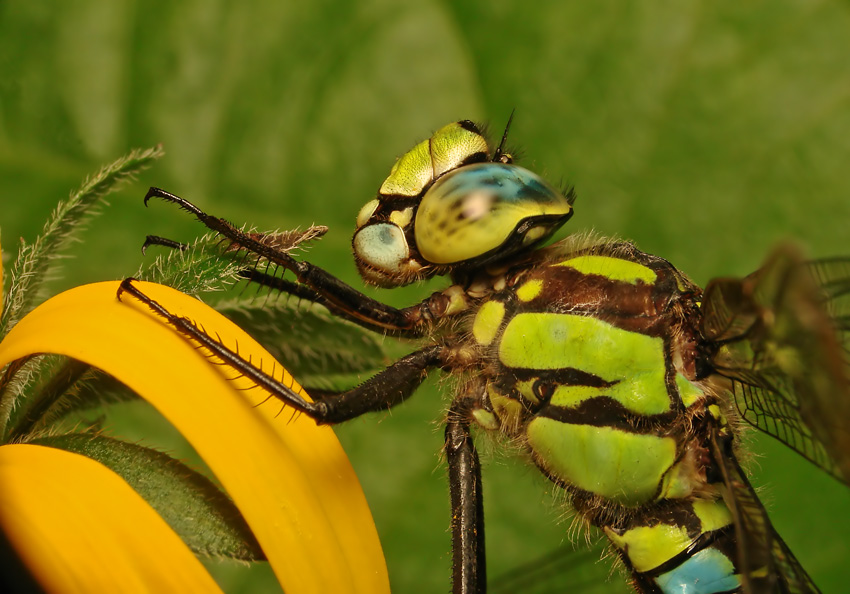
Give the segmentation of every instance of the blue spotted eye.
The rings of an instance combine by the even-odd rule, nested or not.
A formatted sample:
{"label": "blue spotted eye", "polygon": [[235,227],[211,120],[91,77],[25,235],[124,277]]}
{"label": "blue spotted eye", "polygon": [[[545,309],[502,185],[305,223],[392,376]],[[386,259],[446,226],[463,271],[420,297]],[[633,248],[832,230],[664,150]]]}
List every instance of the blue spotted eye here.
{"label": "blue spotted eye", "polygon": [[[566,198],[537,175],[516,165],[499,163],[481,163],[463,167],[446,174],[435,182],[422,198],[415,220],[415,236],[417,249],[426,261],[436,264],[453,264],[476,258],[499,248],[516,232],[524,236],[518,244],[524,246],[549,236],[555,230],[549,221],[558,220],[561,224],[572,209]],[[520,230],[521,222],[542,217],[541,223]],[[524,241],[527,234],[533,241]]]}

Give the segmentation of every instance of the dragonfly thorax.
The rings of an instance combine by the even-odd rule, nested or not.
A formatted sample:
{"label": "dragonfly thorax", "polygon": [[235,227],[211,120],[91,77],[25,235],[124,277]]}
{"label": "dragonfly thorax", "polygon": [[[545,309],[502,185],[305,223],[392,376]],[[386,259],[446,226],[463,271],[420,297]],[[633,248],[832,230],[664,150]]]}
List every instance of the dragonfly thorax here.
{"label": "dragonfly thorax", "polygon": [[641,253],[628,244],[603,243],[576,250],[563,242],[550,247],[515,273],[508,273],[505,287],[481,301],[471,319],[470,338],[483,351],[482,358],[492,362],[481,381],[485,404],[501,430],[524,438],[538,466],[550,479],[576,493],[595,496],[614,505],[634,508],[662,499],[692,497],[705,483],[702,440],[694,421],[713,400],[707,396],[693,372],[696,353],[693,320],[699,290],[666,261]]}

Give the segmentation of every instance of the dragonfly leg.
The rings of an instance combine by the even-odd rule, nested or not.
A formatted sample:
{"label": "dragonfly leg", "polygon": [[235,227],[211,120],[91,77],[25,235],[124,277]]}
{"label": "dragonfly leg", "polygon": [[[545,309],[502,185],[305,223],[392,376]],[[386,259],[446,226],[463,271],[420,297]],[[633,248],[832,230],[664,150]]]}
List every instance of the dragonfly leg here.
{"label": "dragonfly leg", "polygon": [[[308,262],[296,260],[285,250],[263,242],[239,229],[224,219],[209,215],[187,200],[158,188],[151,187],[145,197],[145,205],[152,198],[159,198],[176,205],[194,216],[209,229],[230,240],[233,246],[242,249],[294,273],[298,282],[313,291],[316,297],[313,301],[320,301],[333,312],[356,322],[366,328],[399,336],[416,337],[426,332],[434,318],[442,316],[449,305],[449,299],[438,293],[416,305],[401,309],[393,307],[371,298],[350,286],[323,269]],[[261,278],[250,278],[255,282],[262,282]]]}
{"label": "dragonfly leg", "polygon": [[189,247],[188,245],[183,243],[160,236],[148,235],[143,244],[141,250],[143,255],[146,254],[147,248],[154,245],[161,246],[182,251],[186,251]]}
{"label": "dragonfly leg", "polygon": [[157,302],[146,295],[133,284],[134,279],[128,278],[121,283],[117,296],[120,300],[123,293],[131,295],[146,305],[176,329],[179,333],[201,345],[224,363],[236,370],[286,404],[306,414],[320,424],[333,424],[354,418],[368,412],[386,410],[408,398],[424,380],[429,370],[443,364],[444,347],[440,345],[431,345],[409,354],[357,387],[344,393],[329,395],[316,402],[306,399],[291,388],[278,381],[202,330],[191,319],[173,314]]}
{"label": "dragonfly leg", "polygon": [[386,410],[402,402],[412,395],[424,380],[429,370],[443,364],[443,345],[430,345],[403,357],[359,386],[343,393],[327,395],[320,400],[325,409],[321,423],[338,423],[355,418],[365,413]]}
{"label": "dragonfly leg", "polygon": [[451,525],[452,535],[453,567],[452,581],[454,594],[475,594],[486,592],[486,573],[483,498],[480,462],[470,431],[471,412],[477,403],[475,396],[463,396],[455,400],[449,412],[445,433],[445,451],[448,464],[452,517]]}

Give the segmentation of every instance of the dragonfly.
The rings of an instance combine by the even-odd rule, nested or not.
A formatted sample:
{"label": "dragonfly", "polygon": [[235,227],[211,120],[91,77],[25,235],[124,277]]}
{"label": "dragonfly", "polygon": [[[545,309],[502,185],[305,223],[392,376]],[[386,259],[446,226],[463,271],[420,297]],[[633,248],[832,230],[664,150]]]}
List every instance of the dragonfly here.
{"label": "dragonfly", "polygon": [[[481,468],[472,429],[499,435],[524,449],[529,460],[559,489],[586,524],[602,532],[638,593],[817,593],[817,587],[774,528],[743,467],[742,427],[751,426],[777,439],[843,484],[850,478],[850,434],[839,421],[850,417],[850,375],[847,356],[850,331],[850,257],[807,261],[790,245],[778,245],[757,272],[742,278],[716,278],[702,289],[665,259],[642,251],[631,243],[579,232],[547,246],[553,234],[573,216],[574,189],[560,190],[517,163],[505,148],[510,119],[498,146],[490,143],[479,125],[464,119],[447,125],[400,157],[374,197],[359,210],[352,246],[359,273],[367,284],[393,288],[438,276],[448,278],[448,286],[405,308],[393,307],[368,296],[260,234],[246,232],[170,192],[151,187],[145,198],[174,203],[230,243],[227,250],[250,253],[258,263],[244,272],[246,279],[325,306],[330,312],[383,335],[418,340],[420,346],[355,388],[308,401],[185,319],[171,314],[127,279],[119,290],[144,302],[174,328],[290,407],[323,424],[334,424],[399,405],[414,394],[430,371],[437,369],[454,377],[455,386],[445,419],[444,453],[448,468],[451,514],[453,592],[467,594],[487,591]],[[260,262],[292,273],[295,281],[266,272]],[[146,243],[179,244],[151,236]]]}

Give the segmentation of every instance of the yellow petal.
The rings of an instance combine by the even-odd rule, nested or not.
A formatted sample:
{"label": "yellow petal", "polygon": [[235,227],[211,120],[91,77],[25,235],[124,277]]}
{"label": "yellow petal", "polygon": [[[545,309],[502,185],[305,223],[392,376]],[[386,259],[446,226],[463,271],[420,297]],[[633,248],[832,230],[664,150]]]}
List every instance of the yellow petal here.
{"label": "yellow petal", "polygon": [[[160,516],[120,477],[99,463],[77,454],[41,446],[19,445],[0,446],[0,515],[3,527],[24,562],[47,592],[88,594],[94,592],[222,592],[203,566]],[[108,560],[104,559],[102,551],[108,551]]]}
{"label": "yellow petal", "polygon": [[[359,483],[331,428],[318,426],[303,414],[292,419],[274,398],[255,406],[269,396],[259,389],[239,390],[251,386],[243,380],[225,381],[236,374],[230,369],[218,366],[135,299],[125,294],[121,303],[115,297],[119,283],[111,282],[78,287],[48,300],[18,323],[0,346],[0,365],[34,352],[60,353],[83,361],[109,372],[145,398],[176,426],[204,459],[241,510],[258,539],[284,589],[290,594],[312,592],[389,592],[385,563],[375,528]],[[191,318],[232,348],[237,345],[241,355],[281,376],[282,366],[237,326],[201,302],[160,284],[136,283],[139,288],[174,313]]]}

